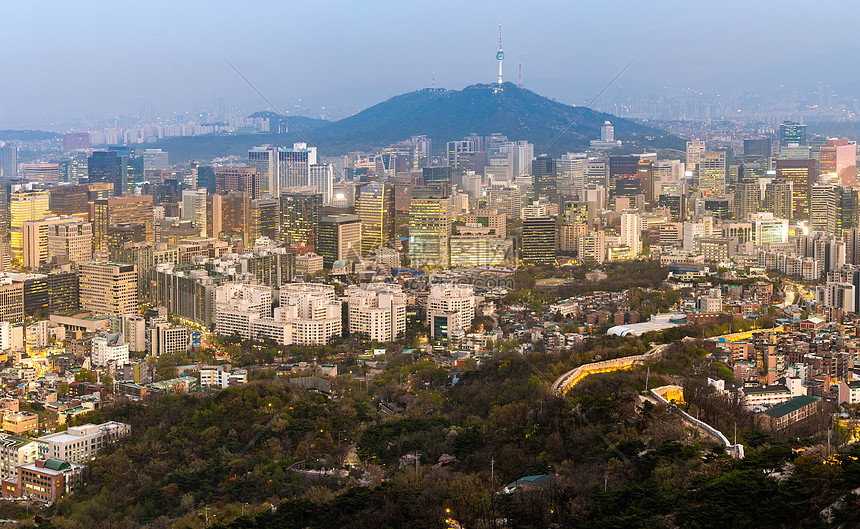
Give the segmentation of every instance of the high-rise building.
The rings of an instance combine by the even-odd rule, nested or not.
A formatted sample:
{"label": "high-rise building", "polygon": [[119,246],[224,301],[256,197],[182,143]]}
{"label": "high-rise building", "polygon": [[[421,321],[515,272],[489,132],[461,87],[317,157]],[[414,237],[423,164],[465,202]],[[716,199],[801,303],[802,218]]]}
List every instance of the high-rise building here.
{"label": "high-rise building", "polygon": [[794,209],[792,217],[799,220],[805,220],[809,218],[809,203],[812,185],[817,182],[816,162],[812,159],[804,160],[797,160],[781,159],[776,161],[776,171],[777,177],[783,179],[792,183]]}
{"label": "high-rise building", "polygon": [[567,153],[562,155],[561,159],[557,161],[558,181],[557,191],[560,196],[580,200],[583,198],[585,184],[587,156],[581,153]]}
{"label": "high-rise building", "polygon": [[700,153],[698,164],[698,176],[699,180],[698,189],[706,196],[721,197],[725,195],[726,187],[726,154],[723,150],[716,152],[708,152]]}
{"label": "high-rise building", "polygon": [[362,224],[361,242],[362,248],[362,255],[372,255],[378,246],[392,247],[394,241],[395,231],[395,203],[393,186],[386,184],[371,184],[361,188],[356,205],[356,212],[360,219]]}
{"label": "high-rise building", "polygon": [[[211,195],[216,193],[216,180],[217,180],[215,167],[211,166],[197,166],[197,188],[206,188],[209,194]],[[256,180],[258,193],[259,191],[259,175]]]}
{"label": "high-rise building", "polygon": [[51,212],[56,215],[61,216],[67,216],[85,214],[89,214],[89,203],[99,198],[108,198],[113,196],[113,186],[109,183],[95,183],[91,184],[80,184],[53,186],[49,189],[50,197],[49,203]]}
{"label": "high-rise building", "polygon": [[82,310],[117,317],[126,314],[137,313],[137,273],[135,265],[131,265],[107,262],[91,262],[81,264],[79,268],[80,296],[80,306]]}
{"label": "high-rise building", "polygon": [[92,257],[92,241],[93,237],[92,224],[77,219],[66,222],[61,222],[47,226],[47,240],[48,260],[59,263],[72,263],[79,264],[90,261]]}
{"label": "high-rise building", "polygon": [[286,246],[299,245],[305,245],[315,249],[318,242],[318,230],[322,208],[322,194],[311,191],[286,191],[281,194],[280,205],[280,234],[281,240]]}
{"label": "high-rise building", "polygon": [[154,242],[153,224],[154,220],[153,211],[153,196],[147,195],[143,196],[126,196],[95,200],[93,206],[93,250],[108,252],[108,226],[126,223],[143,224],[147,242]]}
{"label": "high-rise building", "polygon": [[17,147],[0,142],[0,177],[7,178],[12,178],[18,175],[18,151]]}
{"label": "high-rise building", "polygon": [[321,217],[318,242],[317,253],[323,256],[324,268],[330,269],[335,262],[341,260],[348,260],[359,261],[361,257],[361,221],[357,215],[343,214],[325,215]]}
{"label": "high-rise building", "polygon": [[499,233],[493,228],[466,224],[468,225],[456,227],[457,233],[450,237],[450,267],[494,266],[511,265],[515,263],[512,241]]}
{"label": "high-rise building", "polygon": [[249,151],[248,164],[256,170],[259,176],[259,186],[261,194],[276,197],[279,195],[278,190],[278,174],[277,153],[278,149],[270,145],[266,145],[259,147],[255,147]]}
{"label": "high-rise building", "polygon": [[760,204],[761,187],[758,181],[746,179],[735,184],[734,205],[734,215],[736,220],[743,220],[747,218],[749,214],[758,212]]}
{"label": "high-rise building", "polygon": [[632,257],[638,257],[641,252],[641,240],[642,218],[638,210],[622,210],[621,215],[620,244],[629,248]]}
{"label": "high-rise building", "polygon": [[536,198],[545,198],[551,201],[556,201],[558,198],[558,174],[556,161],[547,154],[541,154],[532,162],[533,188],[533,193]]}
{"label": "high-rise building", "polygon": [[[247,193],[239,191],[232,191],[224,194],[207,195],[207,231],[211,237],[226,240],[234,240],[241,234],[242,244],[248,244],[249,230],[250,201]],[[274,219],[275,229],[273,241],[277,239],[278,209],[278,200],[271,200],[275,206]]]}
{"label": "high-rise building", "polygon": [[12,193],[10,197],[9,212],[10,245],[12,262],[20,264],[23,262],[24,244],[24,223],[28,221],[40,220],[49,215],[49,191],[25,191]]}
{"label": "high-rise building", "polygon": [[74,150],[85,150],[90,148],[90,136],[89,132],[85,132],[81,133],[63,133],[63,153],[66,154]]}
{"label": "high-rise building", "polygon": [[453,331],[467,330],[471,327],[475,314],[476,302],[473,286],[445,284],[437,284],[431,286],[427,301],[427,324],[430,329],[430,334],[433,339],[440,340],[448,339]]}
{"label": "high-rise building", "polygon": [[858,227],[858,191],[849,186],[818,184],[812,186],[809,224],[810,230],[831,233],[841,237],[844,230],[850,230]]}
{"label": "high-rise building", "polygon": [[706,151],[706,146],[704,141],[696,139],[687,141],[686,146],[686,166],[687,170],[692,172],[695,174],[698,170],[698,165],[701,157]]}
{"label": "high-rise building", "polygon": [[412,267],[434,267],[447,268],[450,262],[450,257],[448,253],[448,245],[451,234],[452,208],[451,198],[445,189],[440,192],[435,188],[422,187],[413,190],[411,203],[409,207],[409,259]]}
{"label": "high-rise building", "polygon": [[406,330],[406,314],[407,296],[403,293],[401,285],[381,283],[371,283],[362,286],[352,285],[347,289],[349,333],[364,333],[368,339],[383,342],[393,342],[403,337]]}
{"label": "high-rise building", "polygon": [[257,168],[251,167],[218,167],[214,169],[215,175],[215,192],[221,194],[231,191],[239,191],[247,193],[252,200],[260,197],[260,176]]}
{"label": "high-rise building", "polygon": [[278,155],[278,182],[277,193],[287,188],[306,186],[310,185],[309,178],[310,166],[317,164],[317,154],[316,147],[309,147],[304,143],[295,143],[292,148],[279,148],[277,153]]}
{"label": "high-rise building", "polygon": [[13,279],[8,277],[0,277],[0,321],[6,321],[16,323],[23,321],[24,317],[24,281],[13,281]]}
{"label": "high-rise building", "polygon": [[452,167],[448,166],[440,166],[436,167],[424,167],[422,170],[423,181],[424,185],[430,185],[431,182],[443,181],[450,185],[452,184]]}
{"label": "high-rise building", "polygon": [[807,138],[806,133],[807,125],[795,122],[785,121],[780,124],[778,139],[780,147],[791,144],[806,145],[807,143]]}
{"label": "high-rise building", "polygon": [[250,222],[248,238],[248,244],[253,245],[255,241],[261,237],[267,237],[273,241],[277,241],[279,236],[280,218],[280,205],[277,199],[261,199],[252,200],[250,207]]}
{"label": "high-rise building", "polygon": [[199,189],[195,190],[182,190],[182,206],[181,219],[193,221],[198,230],[201,237],[208,237],[207,214],[207,196],[206,189]]}
{"label": "high-rise building", "polygon": [[[79,225],[85,224],[79,218],[71,217],[59,217],[51,216],[38,220],[24,221],[23,226],[23,267],[31,269],[35,269],[50,261],[51,257],[49,246],[49,237],[54,228],[61,225],[77,233]],[[83,257],[83,252],[77,252],[77,257]],[[86,250],[90,250],[89,246]]]}
{"label": "high-rise building", "polygon": [[[637,156],[613,156],[609,158],[609,199],[624,193],[625,194],[620,196],[634,196],[640,192],[639,169],[639,164],[640,158]],[[619,190],[619,180],[623,180]]]}
{"label": "high-rise building", "polygon": [[94,151],[88,158],[88,180],[90,183],[101,182],[107,182],[112,184],[114,188],[114,195],[119,196],[125,193],[128,189],[128,156],[123,155],[116,151],[112,150],[108,151]]}
{"label": "high-rise building", "polygon": [[672,221],[677,222],[685,220],[686,216],[686,198],[684,195],[664,194],[660,194],[658,202],[659,206],[670,210]]}
{"label": "high-rise building", "polygon": [[316,189],[318,193],[322,194],[323,204],[329,205],[332,200],[334,171],[333,164],[329,163],[318,163],[309,166],[309,178],[308,185]]}
{"label": "high-rise building", "polygon": [[857,165],[856,160],[857,154],[856,143],[846,139],[829,139],[826,145],[819,146],[819,175],[836,175],[839,184],[846,185],[855,185],[857,180]]}
{"label": "high-rise building", "polygon": [[744,139],[743,144],[745,160],[751,160],[755,159],[768,158],[772,156],[772,142],[771,138],[760,138],[756,139]]}
{"label": "high-rise building", "polygon": [[143,171],[158,170],[162,170],[171,169],[168,152],[166,152],[161,149],[145,149],[138,157],[142,158],[143,166]]}
{"label": "high-rise building", "polygon": [[279,300],[281,305],[275,310],[274,320],[288,326],[291,337],[290,342],[301,345],[325,345],[333,338],[342,335],[342,302],[338,300],[332,285],[327,285],[304,283],[293,283],[284,285],[280,292]]}
{"label": "high-rise building", "polygon": [[556,263],[556,222],[552,217],[531,217],[523,220],[521,248],[521,260],[525,263],[539,265],[552,265]]}
{"label": "high-rise building", "polygon": [[21,165],[21,171],[25,179],[30,182],[37,182],[41,184],[57,184],[59,181],[59,164],[55,163],[26,163]]}

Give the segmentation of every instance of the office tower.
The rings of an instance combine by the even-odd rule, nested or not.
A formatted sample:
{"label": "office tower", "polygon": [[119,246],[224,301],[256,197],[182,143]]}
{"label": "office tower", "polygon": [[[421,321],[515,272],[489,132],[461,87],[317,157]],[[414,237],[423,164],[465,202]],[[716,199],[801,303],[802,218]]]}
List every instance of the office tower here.
{"label": "office tower", "polygon": [[0,321],[6,321],[14,323],[21,322],[24,318],[24,281],[13,281],[10,277],[0,278]]}
{"label": "office tower", "polygon": [[809,200],[812,186],[817,180],[816,161],[811,159],[805,160],[785,160],[781,159],[776,161],[776,173],[778,178],[783,179],[792,183],[793,200],[794,208],[792,218],[799,220],[805,220],[809,218]]}
{"label": "office tower", "polygon": [[122,315],[120,322],[120,331],[127,343],[129,351],[141,353],[146,351],[146,320],[140,316],[134,315]]}
{"label": "office tower", "polygon": [[729,201],[724,198],[704,198],[704,211],[712,214],[713,217],[719,219],[727,219],[729,216],[731,211]]}
{"label": "office tower", "polygon": [[503,236],[507,236],[506,227],[506,215],[494,209],[478,209],[461,217],[461,221],[467,224],[476,224],[480,226],[492,228],[496,234]]}
{"label": "office tower", "polygon": [[409,212],[409,255],[411,267],[429,267],[448,268],[450,260],[449,253],[449,239],[451,234],[452,216],[452,198],[445,192],[437,192],[435,188],[424,187],[414,189]]}
{"label": "office tower", "polygon": [[479,173],[483,173],[483,169],[487,164],[487,153],[481,150],[478,140],[473,138],[467,138],[461,141],[449,141],[446,148],[447,158],[447,165],[453,169],[466,170],[471,170]]}
{"label": "office tower", "polygon": [[181,218],[184,220],[189,220],[194,222],[198,229],[200,237],[207,237],[208,230],[207,225],[207,196],[205,188],[196,190],[182,190],[182,211]]}
{"label": "office tower", "polygon": [[701,157],[706,151],[705,141],[695,139],[686,142],[686,169],[694,173],[695,174],[698,170],[698,165]]}
{"label": "office tower", "polygon": [[450,267],[496,266],[513,265],[516,261],[513,249],[513,240],[506,238],[498,233],[493,228],[471,225],[457,226],[455,234],[451,235],[449,239],[450,251]]}
{"label": "office tower", "polygon": [[348,321],[350,333],[363,333],[368,339],[380,342],[393,342],[404,337],[406,329],[406,314],[407,296],[403,293],[401,285],[382,283],[372,283],[361,286],[357,285],[349,286],[346,293],[348,301]]}
{"label": "office tower", "polygon": [[735,185],[734,204],[734,217],[738,220],[743,220],[747,218],[749,214],[758,212],[760,203],[761,188],[758,181],[745,179],[740,181]]}
{"label": "office tower", "polygon": [[63,153],[67,155],[70,151],[77,150],[85,150],[90,148],[90,136],[89,132],[85,132],[81,133],[63,133]]}
{"label": "office tower", "polygon": [[361,188],[356,203],[356,212],[360,219],[362,224],[361,242],[362,246],[362,255],[372,255],[379,246],[391,247],[394,241],[395,231],[394,219],[395,215],[395,206],[393,186],[386,184],[371,184]]}
{"label": "office tower", "polygon": [[548,217],[534,217],[523,219],[521,249],[521,259],[525,264],[542,265],[553,265],[557,262],[555,258],[556,250],[556,226],[555,219]]}
{"label": "office tower", "polygon": [[161,149],[146,149],[137,156],[143,159],[143,171],[156,170],[161,170],[170,169],[171,167],[169,163],[169,154]]}
{"label": "office tower", "polygon": [[280,238],[285,246],[304,245],[315,249],[318,242],[318,230],[322,208],[322,194],[310,191],[300,192],[285,192],[281,194],[280,203]]}
{"label": "office tower", "polygon": [[439,167],[424,167],[422,170],[423,181],[424,185],[428,185],[432,182],[436,182],[440,181],[445,182],[450,186],[452,183],[452,167],[448,166],[443,166]]}
{"label": "office tower", "polygon": [[[260,197],[260,176],[257,168],[251,167],[219,167],[214,169],[215,177],[215,192],[220,194],[232,191],[238,191],[246,193],[252,200]],[[198,168],[198,178],[200,174]]]}
{"label": "office tower", "polygon": [[541,154],[532,162],[533,188],[535,198],[545,198],[551,201],[558,201],[558,181],[556,161],[547,154]]}
{"label": "office tower", "polygon": [[819,175],[835,175],[838,179],[838,183],[845,185],[856,185],[857,169],[856,160],[857,154],[856,143],[846,139],[829,139],[826,145],[819,146]]}
{"label": "office tower", "polygon": [[145,225],[140,223],[130,223],[111,224],[107,230],[107,250],[110,261],[119,262],[122,257],[124,250],[126,244],[146,242]]}
{"label": "office tower", "polygon": [[523,140],[519,141],[508,142],[504,143],[504,152],[511,154],[513,178],[525,174],[529,174],[531,162],[534,158],[534,145],[526,141]]}
{"label": "office tower", "polygon": [[323,256],[323,267],[330,270],[335,261],[345,260],[360,261],[361,255],[361,243],[362,223],[357,215],[343,214],[325,215],[321,217],[319,229],[318,247],[316,247],[316,252]]}
{"label": "office tower", "polygon": [[92,257],[92,248],[93,232],[91,223],[76,219],[49,225],[47,229],[47,259],[52,262],[63,263],[72,263],[79,264],[90,261]]}
{"label": "office tower", "polygon": [[79,268],[80,296],[80,306],[82,310],[110,316],[118,317],[125,314],[134,314],[137,310],[137,273],[135,265],[131,265],[106,262],[92,262],[81,264]]}
{"label": "office tower", "polygon": [[12,262],[20,264],[23,262],[24,239],[23,228],[26,221],[40,220],[49,215],[49,191],[24,191],[11,194],[9,208],[10,245]]}
{"label": "office tower", "polygon": [[95,200],[93,206],[93,251],[108,251],[107,238],[109,226],[125,223],[132,223],[143,224],[147,242],[154,242],[153,224],[154,220],[153,209],[153,196],[126,196]]}
{"label": "office tower", "polygon": [[763,158],[769,158],[772,154],[772,140],[769,138],[760,138],[758,139],[746,139],[743,141],[744,155],[745,160],[749,160]]}
{"label": "office tower", "polygon": [[316,189],[316,191],[322,194],[323,205],[329,205],[332,200],[334,171],[332,163],[318,163],[309,166],[309,178],[308,185]]}
{"label": "office tower", "polygon": [[778,140],[781,147],[791,144],[806,145],[807,141],[806,132],[807,126],[796,122],[784,121],[779,125]]}
{"label": "office tower", "polygon": [[309,147],[304,143],[294,143],[293,148],[282,148],[278,149],[278,192],[283,189],[292,187],[309,186],[309,174],[310,166],[317,164],[317,154],[316,147]]}
{"label": "office tower", "polygon": [[585,184],[587,155],[578,153],[565,153],[557,163],[558,178],[557,185],[557,192],[560,196],[580,200],[583,196]]}
{"label": "office tower", "polygon": [[686,216],[686,197],[683,195],[661,194],[658,201],[659,206],[665,208],[669,209],[671,216],[671,220],[674,222],[679,222],[685,220]]}
{"label": "office tower", "polygon": [[17,176],[18,170],[18,152],[17,147],[0,142],[0,177],[7,178],[12,178]]}
{"label": "office tower", "polygon": [[[210,237],[225,240],[232,240],[241,233],[241,240],[243,245],[248,244],[249,232],[250,201],[246,193],[238,191],[233,191],[223,194],[207,195],[207,230]],[[275,241],[277,238],[277,231],[278,215],[277,200],[272,199],[275,205],[274,219],[275,227]]]}
{"label": "office tower", "polygon": [[72,217],[62,217],[50,216],[42,219],[26,221],[23,224],[23,267],[31,269],[35,269],[50,261],[49,242],[49,236],[53,228],[58,225],[71,226],[77,226],[84,223],[79,219]]}
{"label": "office tower", "polygon": [[89,214],[89,202],[95,198],[91,198],[91,188],[107,188],[103,196],[96,196],[96,198],[105,198],[112,195],[113,188],[111,184],[84,184],[55,186],[50,188],[49,193],[49,204],[51,212],[59,216],[66,216],[84,214]]}
{"label": "office tower", "polygon": [[749,216],[754,225],[754,240],[757,246],[761,246],[768,243],[775,243],[786,242],[788,239],[788,220],[783,218],[778,218],[768,212],[762,212]]}
{"label": "office tower", "polygon": [[[208,193],[211,195],[216,193],[216,185],[217,180],[216,173],[216,168],[212,166],[197,166],[197,187],[207,189]],[[259,175],[257,178],[258,190],[259,192]]]}
{"label": "office tower", "polygon": [[698,164],[699,183],[698,188],[705,196],[710,196],[721,197],[725,195],[726,181],[726,154],[723,150],[718,152],[705,152],[700,154]]}
{"label": "office tower", "polygon": [[631,256],[637,258],[641,252],[641,242],[642,218],[638,210],[623,210],[621,214],[620,244],[629,248]]}
{"label": "office tower", "polygon": [[841,237],[844,230],[851,230],[858,227],[858,191],[848,186],[817,184],[812,186],[809,226],[812,231],[818,231],[830,233]]}
{"label": "office tower", "polygon": [[639,162],[640,160],[638,156],[613,156],[609,158],[609,186],[608,190],[610,199],[619,195],[618,184],[618,180],[624,180],[621,185],[622,191],[627,194],[621,196],[634,196],[639,193]]}
{"label": "office tower", "polygon": [[56,163],[26,163],[21,165],[21,172],[24,179],[30,182],[37,182],[41,184],[57,184],[59,181],[59,165]]}
{"label": "office tower", "polygon": [[608,160],[600,158],[594,158],[592,157],[587,159],[585,170],[585,185],[599,185],[606,189],[608,185],[609,165]]}
{"label": "office tower", "polygon": [[771,212],[776,217],[792,220],[794,211],[794,201],[793,186],[792,182],[783,180],[776,180],[766,184],[765,191],[765,196],[762,202],[762,207],[763,211]]}
{"label": "office tower", "polygon": [[256,169],[259,177],[260,194],[278,197],[278,178],[277,149],[270,145],[265,145],[260,147],[255,147],[249,151],[248,163],[250,167]]}
{"label": "office tower", "polygon": [[77,271],[64,271],[54,270],[47,274],[47,281],[48,303],[47,314],[65,313],[72,313],[79,310],[79,279]]}
{"label": "office tower", "polygon": [[512,219],[517,219],[520,217],[522,208],[522,196],[520,188],[515,185],[513,186],[500,189],[487,189],[487,204],[489,209],[494,209]]}
{"label": "office tower", "polygon": [[652,164],[653,180],[653,197],[659,197],[662,193],[662,186],[680,181],[684,176],[684,166],[680,160],[657,160]]}
{"label": "office tower", "polygon": [[266,237],[273,241],[278,241],[280,224],[280,205],[278,199],[261,199],[252,200],[250,207],[250,224],[248,238],[248,244],[253,245],[255,241],[261,237]]}
{"label": "office tower", "polygon": [[112,194],[119,196],[125,193],[128,188],[128,157],[122,155],[116,151],[113,150],[109,151],[95,151],[88,158],[88,182],[92,183],[99,182],[107,182],[112,184],[114,189]]}

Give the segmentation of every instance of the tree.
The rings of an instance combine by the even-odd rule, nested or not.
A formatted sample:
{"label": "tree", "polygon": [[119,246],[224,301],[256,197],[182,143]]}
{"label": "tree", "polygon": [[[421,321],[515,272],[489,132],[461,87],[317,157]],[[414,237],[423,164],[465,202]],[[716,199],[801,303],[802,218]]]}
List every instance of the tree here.
{"label": "tree", "polygon": [[78,373],[76,373],[74,378],[75,382],[79,382],[94,383],[97,381],[96,375],[91,371],[83,367]]}
{"label": "tree", "polygon": [[114,381],[112,375],[106,374],[101,377],[101,381],[105,388],[108,393],[113,393],[114,387]]}
{"label": "tree", "polygon": [[58,396],[61,398],[65,398],[69,393],[69,386],[68,382],[64,381],[62,382],[61,382],[58,388]]}

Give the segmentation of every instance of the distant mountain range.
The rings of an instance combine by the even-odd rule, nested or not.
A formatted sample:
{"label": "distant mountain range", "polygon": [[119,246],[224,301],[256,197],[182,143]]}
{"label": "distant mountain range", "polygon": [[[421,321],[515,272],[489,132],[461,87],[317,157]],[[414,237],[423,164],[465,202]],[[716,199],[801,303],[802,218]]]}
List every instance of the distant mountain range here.
{"label": "distant mountain range", "polygon": [[[445,142],[460,139],[472,133],[483,135],[499,133],[516,140],[525,139],[535,144],[536,153],[545,151],[553,155],[585,148],[590,140],[599,137],[601,125],[609,119],[615,127],[616,138],[625,142],[624,152],[664,148],[683,148],[682,140],[661,130],[585,108],[566,105],[506,82],[500,91],[495,85],[473,85],[460,90],[424,89],[397,96],[366,109],[352,116],[334,122],[298,116],[287,116],[289,133],[213,135],[164,139],[157,145],[170,152],[171,161],[206,160],[231,154],[244,156],[249,148],[264,143],[289,145],[296,141],[304,141],[317,146],[323,155],[341,155],[353,150],[370,150],[420,134],[428,135],[434,142],[434,150],[442,152]],[[271,112],[261,112],[252,115],[270,117],[274,126],[280,116]]]}

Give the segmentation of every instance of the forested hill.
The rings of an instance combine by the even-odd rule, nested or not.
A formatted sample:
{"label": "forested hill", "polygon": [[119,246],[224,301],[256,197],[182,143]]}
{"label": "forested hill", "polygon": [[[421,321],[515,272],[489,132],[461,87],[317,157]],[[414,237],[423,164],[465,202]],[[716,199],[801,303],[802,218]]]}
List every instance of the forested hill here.
{"label": "forested hill", "polygon": [[[591,139],[599,138],[601,125],[608,119],[615,126],[615,137],[625,142],[626,151],[668,148],[683,149],[683,141],[663,131],[591,109],[563,104],[511,83],[505,83],[501,91],[494,85],[472,85],[461,90],[425,89],[400,95],[366,109],[352,116],[333,122],[297,117],[288,117],[292,126],[287,134],[241,134],[172,138],[160,141],[158,146],[170,152],[172,161],[183,161],[193,159],[205,160],[230,154],[246,157],[249,148],[265,143],[287,145],[295,141],[309,141],[327,155],[338,155],[357,150],[369,150],[423,134],[433,139],[435,150],[442,152],[447,141],[458,140],[472,133],[483,135],[500,133],[513,140],[526,140],[535,144],[536,154],[545,150],[552,155],[582,150]],[[280,119],[268,113],[272,119]]]}
{"label": "forested hill", "polygon": [[[685,426],[671,410],[644,404],[638,399],[646,381],[643,368],[588,377],[571,391],[566,402],[549,395],[547,383],[531,366],[550,380],[571,366],[601,358],[640,354],[651,346],[639,338],[605,337],[584,347],[562,354],[530,353],[526,362],[506,345],[480,368],[466,366],[453,386],[447,371],[408,355],[391,355],[385,371],[368,384],[346,375],[334,380],[335,399],[308,391],[299,395],[281,379],[260,380],[205,396],[166,396],[156,403],[111,405],[79,421],[119,420],[131,423],[133,433],[93,461],[83,489],[50,508],[50,523],[57,527],[203,527],[208,516],[210,526],[269,528],[389,527],[410,528],[444,527],[446,517],[467,528],[492,526],[504,518],[510,527],[633,528],[667,527],[726,528],[831,527],[860,515],[860,502],[845,493],[860,485],[860,449],[854,448],[823,465],[823,439],[760,432],[752,415],[708,387],[706,376],[732,376],[719,364],[706,361],[705,343],[694,341],[673,344],[662,360],[650,367],[650,385],[682,382],[688,411],[724,429],[734,421],[748,457],[734,461],[718,444]],[[527,493],[499,494],[507,482],[543,474],[546,484]],[[344,475],[308,472],[342,466],[348,460],[356,465]],[[820,513],[840,498],[845,499],[827,521]],[[793,445],[806,447],[803,456],[792,450]],[[306,474],[291,471],[299,461]],[[383,401],[391,413],[377,411]]]}

